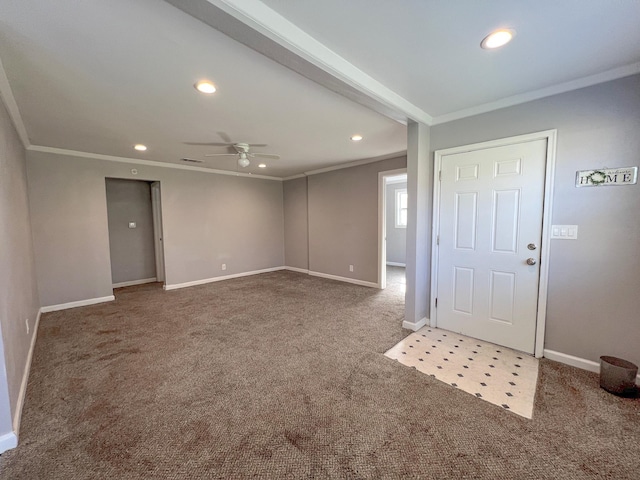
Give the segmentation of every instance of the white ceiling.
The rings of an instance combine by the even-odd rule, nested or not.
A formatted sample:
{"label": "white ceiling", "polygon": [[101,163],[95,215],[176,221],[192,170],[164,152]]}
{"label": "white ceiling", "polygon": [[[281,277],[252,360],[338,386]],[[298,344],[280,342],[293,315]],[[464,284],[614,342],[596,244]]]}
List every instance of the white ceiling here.
{"label": "white ceiling", "polygon": [[[283,156],[260,170],[253,164],[242,172],[284,177],[347,162],[391,155],[406,149],[406,117],[435,123],[640,71],[640,3],[636,0],[581,0],[493,1],[357,0],[290,1],[281,0],[168,0],[194,17],[161,0],[111,0],[107,2],[74,0],[0,0],[0,56],[10,88],[0,80],[0,90],[15,119],[20,115],[31,145],[174,163],[185,157],[205,161],[200,166],[225,170],[237,170],[234,157],[204,158],[205,153],[226,152],[224,147],[189,146],[183,143],[232,141],[269,144],[258,150]],[[497,51],[480,50],[480,39],[497,27],[514,27],[518,34],[511,44]],[[201,77],[213,80],[219,92],[206,98],[192,87]],[[137,142],[150,147],[142,154],[131,148]],[[357,144],[348,139],[354,132],[366,138]]]}

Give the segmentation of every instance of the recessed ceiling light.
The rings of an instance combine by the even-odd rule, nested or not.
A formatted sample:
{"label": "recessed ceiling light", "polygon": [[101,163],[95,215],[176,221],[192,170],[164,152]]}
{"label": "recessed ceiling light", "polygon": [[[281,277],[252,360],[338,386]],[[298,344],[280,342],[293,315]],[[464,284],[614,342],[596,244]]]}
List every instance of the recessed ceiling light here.
{"label": "recessed ceiling light", "polygon": [[515,35],[515,30],[509,29],[501,29],[493,32],[484,38],[481,43],[481,47],[484,49],[494,49],[502,46],[510,42]]}
{"label": "recessed ceiling light", "polygon": [[356,142],[359,141],[360,141],[364,138],[362,137],[364,136],[357,134],[350,137],[351,140]]}
{"label": "recessed ceiling light", "polygon": [[147,147],[145,145],[141,144],[136,144],[134,147],[135,150],[140,151],[146,151],[147,149]]}
{"label": "recessed ceiling light", "polygon": [[202,93],[211,94],[215,92],[216,88],[214,84],[207,80],[200,80],[202,81],[198,81],[195,85],[195,88]]}
{"label": "recessed ceiling light", "polygon": [[262,163],[261,163],[257,166],[260,168],[266,168],[266,164]]}

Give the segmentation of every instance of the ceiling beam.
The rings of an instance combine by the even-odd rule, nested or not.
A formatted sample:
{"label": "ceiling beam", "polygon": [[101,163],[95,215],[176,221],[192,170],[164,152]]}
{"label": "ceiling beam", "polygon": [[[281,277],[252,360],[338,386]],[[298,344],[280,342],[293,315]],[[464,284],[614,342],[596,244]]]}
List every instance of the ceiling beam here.
{"label": "ceiling beam", "polygon": [[170,4],[241,43],[309,79],[351,100],[403,124],[409,121],[430,125],[433,120],[431,116],[382,84],[315,39],[291,22],[258,0],[165,0]]}

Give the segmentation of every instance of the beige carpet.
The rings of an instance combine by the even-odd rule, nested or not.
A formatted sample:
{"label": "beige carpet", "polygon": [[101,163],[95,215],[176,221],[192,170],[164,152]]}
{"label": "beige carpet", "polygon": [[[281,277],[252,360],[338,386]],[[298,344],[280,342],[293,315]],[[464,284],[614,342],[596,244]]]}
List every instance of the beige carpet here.
{"label": "beige carpet", "polygon": [[0,456],[1,479],[36,479],[321,478],[637,479],[640,454],[640,400],[618,398],[598,388],[598,375],[542,360],[533,418],[528,421],[384,357],[383,353],[409,333],[400,329],[404,306],[396,288],[381,291],[288,272],[278,272],[167,292],[150,285],[119,289],[116,302],[46,314],[42,317],[25,405],[19,447]]}

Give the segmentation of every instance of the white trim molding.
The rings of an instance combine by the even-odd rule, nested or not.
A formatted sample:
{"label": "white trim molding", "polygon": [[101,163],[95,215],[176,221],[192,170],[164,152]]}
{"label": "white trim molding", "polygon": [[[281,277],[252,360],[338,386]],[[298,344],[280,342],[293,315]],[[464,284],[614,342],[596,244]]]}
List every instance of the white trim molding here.
{"label": "white trim molding", "polygon": [[328,172],[338,170],[369,164],[392,159],[404,157],[407,155],[406,151],[397,152],[367,159],[358,160],[318,169],[304,172],[304,176],[309,176]]}
{"label": "white trim molding", "polygon": [[17,401],[16,409],[13,420],[13,430],[17,440],[18,439],[22,414],[30,372],[31,365],[37,337],[40,320],[42,312],[42,307],[38,311],[35,323],[33,327],[33,332],[27,357],[23,372],[23,376]]}
{"label": "white trim molding", "polygon": [[529,102],[567,92],[622,78],[640,73],[640,62],[614,68],[610,70],[589,76],[554,85],[537,90],[515,95],[465,109],[437,116],[433,120],[431,125],[437,125],[480,114]]}
{"label": "white trim molding", "polygon": [[309,275],[338,281],[355,284],[357,285],[364,286],[372,288],[379,288],[378,284],[371,282],[345,277],[329,274],[318,272],[312,271],[307,272]]}
{"label": "white trim molding", "polygon": [[416,331],[418,330],[429,323],[429,318],[428,320],[425,316],[423,318],[416,322],[410,322],[406,320],[404,320],[401,327],[409,330]]}
{"label": "white trim molding", "polygon": [[123,287],[139,285],[148,283],[152,283],[157,281],[157,277],[152,277],[154,278],[150,278],[130,281],[115,283],[112,286],[112,288],[121,288]]}
{"label": "white trim molding", "polygon": [[378,201],[377,250],[377,274],[378,288],[382,289],[386,289],[386,265],[388,265],[386,253],[386,227],[388,219],[386,213],[387,196],[386,191],[387,179],[403,175],[407,176],[407,167],[403,168],[378,172]]}
{"label": "white trim molding", "polygon": [[29,148],[30,142],[27,131],[17,104],[2,62],[0,61],[0,98],[2,99],[25,150]]}
{"label": "white trim molding", "polygon": [[309,274],[309,270],[307,269],[299,268],[297,267],[285,266],[284,269],[287,270],[291,271],[305,274]]}
{"label": "white trim molding", "polygon": [[12,431],[0,436],[0,455],[6,451],[17,447],[18,443],[18,438],[15,432]]}
{"label": "white trim molding", "polygon": [[[597,373],[600,373],[600,364],[596,362],[560,352],[547,349],[543,349],[543,354],[544,358],[585,370]],[[636,378],[636,384],[640,386],[640,373]]]}
{"label": "white trim molding", "polygon": [[555,169],[557,136],[557,129],[538,132],[450,148],[436,151],[434,155],[432,238],[431,259],[431,290],[430,295],[431,327],[437,327],[437,311],[435,303],[438,290],[438,254],[439,250],[438,241],[440,226],[440,179],[438,173],[441,169],[443,157],[449,155],[545,139],[547,143],[545,174],[545,184],[543,206],[541,250],[537,310],[534,352],[535,358],[543,357],[545,327],[546,323],[546,310],[548,290],[549,265],[551,242],[551,235],[550,222],[552,210]]}
{"label": "white trim molding", "polygon": [[73,308],[92,305],[112,301],[116,300],[114,295],[110,295],[108,296],[95,298],[61,304],[45,306],[41,307],[41,312],[44,313]]}
{"label": "white trim molding", "polygon": [[139,165],[144,165],[152,167],[169,168],[174,169],[195,171],[213,174],[236,176],[272,180],[281,182],[283,178],[256,174],[252,174],[227,170],[214,169],[159,161],[139,159],[79,151],[45,146],[31,145],[25,149],[30,151],[83,158]]}
{"label": "white trim molding", "polygon": [[172,290],[205,284],[237,278],[283,270],[287,268],[283,266],[269,268],[227,275],[186,282],[177,284],[164,284],[163,289],[167,291]]}

